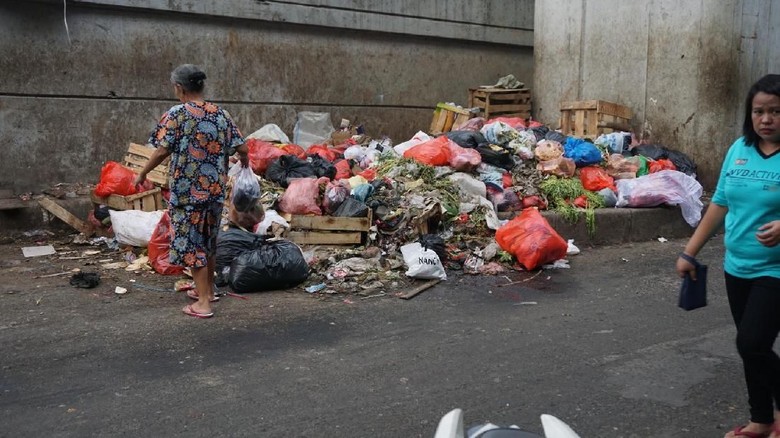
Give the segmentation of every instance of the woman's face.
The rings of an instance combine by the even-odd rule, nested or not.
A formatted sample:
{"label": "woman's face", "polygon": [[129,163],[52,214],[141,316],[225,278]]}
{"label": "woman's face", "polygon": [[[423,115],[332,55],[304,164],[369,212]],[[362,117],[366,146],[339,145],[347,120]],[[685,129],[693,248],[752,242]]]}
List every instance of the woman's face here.
{"label": "woman's face", "polygon": [[780,96],[763,92],[759,92],[753,97],[751,114],[753,127],[758,136],[765,141],[773,143],[780,143]]}

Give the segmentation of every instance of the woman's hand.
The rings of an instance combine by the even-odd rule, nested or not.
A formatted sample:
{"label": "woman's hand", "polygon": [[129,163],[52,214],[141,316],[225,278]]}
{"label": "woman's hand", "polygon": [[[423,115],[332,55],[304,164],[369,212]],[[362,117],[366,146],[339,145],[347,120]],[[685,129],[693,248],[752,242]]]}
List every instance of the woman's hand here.
{"label": "woman's hand", "polygon": [[135,178],[133,182],[133,187],[137,187],[138,185],[142,185],[146,178],[145,179],[145,175],[139,174],[135,177]]}
{"label": "woman's hand", "polygon": [[780,221],[773,221],[760,226],[756,235],[757,240],[763,245],[769,247],[773,247],[780,243]]}
{"label": "woman's hand", "polygon": [[676,270],[681,278],[688,274],[692,280],[696,281],[696,270],[694,265],[681,257],[678,257],[676,264]]}

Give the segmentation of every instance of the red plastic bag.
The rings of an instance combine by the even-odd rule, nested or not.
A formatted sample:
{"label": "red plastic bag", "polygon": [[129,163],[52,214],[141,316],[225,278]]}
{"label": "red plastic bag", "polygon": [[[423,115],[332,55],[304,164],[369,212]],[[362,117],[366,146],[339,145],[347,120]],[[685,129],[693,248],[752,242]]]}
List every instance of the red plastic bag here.
{"label": "red plastic bag", "polygon": [[649,169],[649,173],[653,173],[658,172],[662,170],[677,170],[677,168],[671,160],[667,159],[660,159],[652,161],[648,162]]}
{"label": "red plastic bag", "polygon": [[567,252],[568,244],[550,225],[536,208],[525,208],[522,213],[497,230],[496,235],[496,241],[502,249],[509,252],[528,270],[533,270],[542,265],[564,258]]}
{"label": "red plastic bag", "polygon": [[347,179],[352,176],[352,170],[348,160],[343,159],[333,164],[336,168],[336,174],[333,180]]}
{"label": "red plastic bag", "polygon": [[595,192],[607,188],[617,191],[614,183],[614,179],[610,176],[604,168],[596,166],[587,166],[579,169],[580,179],[584,189]]}
{"label": "red plastic bag", "polygon": [[158,273],[164,275],[179,275],[183,273],[184,267],[171,264],[169,258],[169,249],[171,241],[171,226],[169,214],[165,212],[154,230],[147,247],[149,261],[153,269]]}
{"label": "red plastic bag", "polygon": [[517,117],[498,117],[488,120],[485,124],[487,125],[496,122],[502,122],[506,124],[515,129],[524,129],[527,127],[526,122],[524,119]]}
{"label": "red plastic bag", "polygon": [[323,144],[317,144],[309,147],[306,153],[310,156],[317,154],[323,158],[330,162],[334,162],[341,154],[337,151],[328,147],[327,145]]}
{"label": "red plastic bag", "polygon": [[441,136],[437,138],[417,145],[404,152],[403,156],[406,158],[411,158],[421,163],[432,166],[445,166],[449,164],[451,153],[448,144],[451,140],[445,136]]}
{"label": "red plastic bag", "polygon": [[249,150],[248,155],[251,167],[255,174],[264,175],[267,168],[270,163],[281,156],[286,155],[285,151],[275,145],[275,144],[255,139],[248,139],[246,143]]}
{"label": "red plastic bag", "polygon": [[306,160],[306,152],[301,146],[294,144],[286,144],[280,147],[286,154],[293,155],[297,157]]}
{"label": "red plastic bag", "polygon": [[113,194],[125,196],[136,194],[138,189],[132,184],[137,175],[131,170],[126,168],[119,163],[112,161],[108,161],[102,168],[99,182],[95,189],[95,194],[100,197],[106,197]]}
{"label": "red plastic bag", "polygon": [[462,147],[450,139],[447,144],[450,153],[449,166],[458,171],[469,172],[473,171],[478,166],[482,163],[482,158],[480,154],[476,149],[466,148]]}
{"label": "red plastic bag", "polygon": [[325,184],[330,180],[324,177],[319,179],[309,178],[299,178],[291,179],[287,188],[279,200],[278,205],[280,211],[291,214],[308,215],[306,214],[323,215],[319,205],[319,195],[320,191],[319,187],[320,183]]}
{"label": "red plastic bag", "polygon": [[373,168],[369,168],[359,173],[358,175],[361,176],[370,182],[374,180],[376,177],[376,170]]}

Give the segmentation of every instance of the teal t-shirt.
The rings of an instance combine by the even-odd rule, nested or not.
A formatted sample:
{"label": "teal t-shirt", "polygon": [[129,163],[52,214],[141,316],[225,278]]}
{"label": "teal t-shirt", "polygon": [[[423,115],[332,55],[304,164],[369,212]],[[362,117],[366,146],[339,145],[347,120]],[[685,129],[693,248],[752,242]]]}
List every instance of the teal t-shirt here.
{"label": "teal t-shirt", "polygon": [[756,237],[759,227],[769,222],[780,219],[780,154],[765,155],[756,147],[747,145],[743,138],[739,138],[730,148],[724,160],[712,203],[729,208],[725,220],[725,231],[724,242],[726,249],[724,268],[729,274],[743,278],[753,278],[763,276],[780,277],[780,245],[770,248],[761,244]]}

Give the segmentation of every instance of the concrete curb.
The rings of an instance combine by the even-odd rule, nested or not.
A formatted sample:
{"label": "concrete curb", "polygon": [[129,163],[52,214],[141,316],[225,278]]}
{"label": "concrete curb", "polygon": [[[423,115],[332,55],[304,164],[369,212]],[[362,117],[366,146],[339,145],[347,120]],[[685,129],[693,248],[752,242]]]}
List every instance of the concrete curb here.
{"label": "concrete curb", "polygon": [[[594,235],[589,235],[583,215],[575,224],[567,222],[558,213],[547,211],[542,213],[556,231],[565,239],[574,239],[576,245],[606,245],[653,240],[662,237],[669,239],[690,237],[694,229],[684,221],[679,207],[658,207],[654,208],[605,208],[596,211],[596,229]],[[70,227],[43,209],[34,200],[27,202],[27,207],[15,210],[0,211],[0,229],[4,233],[22,232],[41,228],[71,231]],[[88,213],[93,206],[89,197],[81,196],[56,200],[60,205],[79,218],[86,219]]]}

